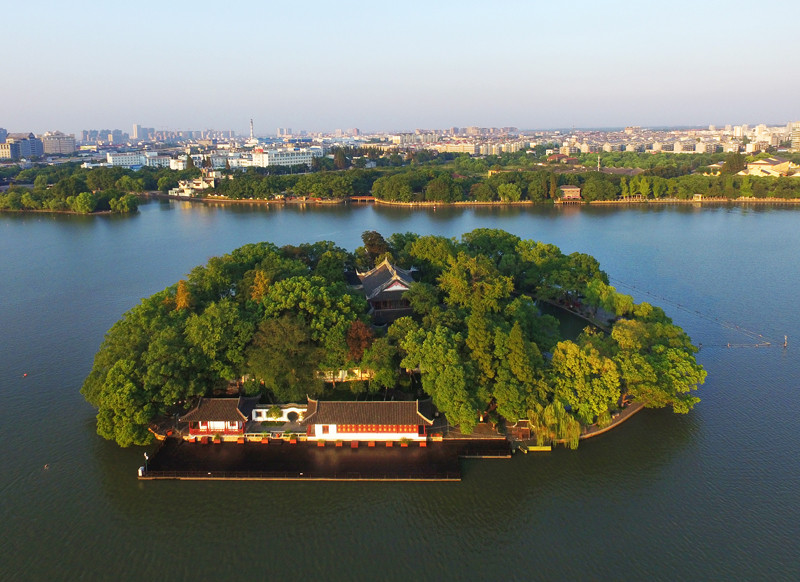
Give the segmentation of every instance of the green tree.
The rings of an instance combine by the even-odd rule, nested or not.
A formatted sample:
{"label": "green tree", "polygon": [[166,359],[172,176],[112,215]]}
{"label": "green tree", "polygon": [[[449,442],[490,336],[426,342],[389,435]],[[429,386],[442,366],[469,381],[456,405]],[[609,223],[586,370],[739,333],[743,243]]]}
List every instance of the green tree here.
{"label": "green tree", "polygon": [[365,251],[366,251],[370,266],[370,268],[376,265],[376,262],[378,258],[383,256],[390,251],[389,245],[382,235],[376,231],[364,231],[361,236]]}
{"label": "green tree", "polygon": [[550,199],[554,199],[558,198],[559,194],[558,185],[558,177],[553,173],[549,173],[549,188],[548,195]]}
{"label": "green tree", "polygon": [[582,347],[571,341],[562,341],[557,344],[551,360],[551,381],[556,397],[571,407],[572,411],[586,424],[592,423],[597,416],[615,407],[620,396],[620,378],[615,362],[609,358],[601,355],[597,350],[590,346]]}
{"label": "green tree", "polygon": [[134,194],[126,194],[121,196],[110,199],[108,203],[111,211],[115,213],[132,213],[137,211],[139,200]]}
{"label": "green tree", "polygon": [[97,433],[108,440],[114,440],[122,447],[147,444],[153,439],[148,429],[149,422],[155,414],[155,407],[150,401],[149,395],[142,389],[134,369],[135,363],[129,360],[121,359],[115,363],[109,372],[100,397],[101,405],[98,410],[97,419]]}
{"label": "green tree", "polygon": [[232,299],[225,298],[210,304],[202,313],[190,315],[186,323],[186,336],[190,346],[199,350],[207,360],[206,367],[212,372],[219,384],[242,376],[244,360],[244,348],[249,342],[253,334],[253,325],[240,315],[237,305]]}
{"label": "green tree", "polygon": [[429,314],[441,304],[441,300],[439,290],[436,286],[422,282],[416,282],[411,284],[409,290],[404,293],[403,297],[409,302],[412,309],[415,313],[422,316]]}
{"label": "green tree", "polygon": [[544,365],[544,361],[536,345],[526,340],[520,322],[515,322],[508,334],[498,329],[495,333],[495,350],[494,354],[497,364],[496,376],[493,393],[498,413],[511,421],[528,417],[528,409],[546,405],[549,396],[549,389],[541,374]]}
{"label": "green tree", "polygon": [[128,175],[124,175],[116,181],[115,186],[118,189],[124,192],[142,192],[144,189],[144,185],[142,179],[135,179]]}
{"label": "green tree", "polygon": [[502,184],[498,186],[497,191],[500,200],[506,202],[516,202],[520,200],[522,195],[522,190],[515,184],[509,183],[507,184]]}
{"label": "green tree", "polygon": [[726,174],[736,174],[745,169],[747,165],[746,161],[746,157],[738,152],[732,152],[726,156],[725,160],[721,169],[721,173]]}
{"label": "green tree", "polygon": [[372,190],[372,194],[377,198],[382,200],[402,202],[411,202],[414,197],[414,192],[407,176],[403,174],[393,174],[395,175],[386,176],[379,178],[373,183]]}
{"label": "green tree", "polygon": [[490,185],[485,182],[477,182],[470,187],[469,194],[469,198],[481,202],[489,202],[496,199],[496,194]]}
{"label": "green tree", "polygon": [[302,400],[306,395],[315,396],[321,389],[321,383],[316,376],[323,356],[322,351],[317,343],[313,341],[310,328],[302,319],[288,314],[284,314],[276,318],[268,318],[261,322],[246,353],[247,367],[251,374],[264,383],[265,388],[274,394],[279,400],[288,402]]}
{"label": "green tree", "polygon": [[352,295],[344,284],[331,284],[321,277],[293,277],[279,281],[273,284],[263,302],[265,315],[269,317],[278,317],[285,314],[294,314],[308,326],[313,341],[323,349],[325,361],[322,363],[330,369],[343,367],[348,361],[347,354],[346,333],[351,323],[366,311],[366,302],[363,298]]}
{"label": "green tree", "polygon": [[638,189],[638,193],[644,198],[648,198],[650,194],[650,184],[646,176],[642,176],[639,178]]}
{"label": "green tree", "polygon": [[178,186],[178,180],[171,176],[164,176],[159,178],[157,182],[157,189],[165,193],[169,191],[169,190]]}
{"label": "green tree", "polygon": [[334,166],[339,170],[345,169],[350,166],[345,153],[342,148],[337,148],[334,153]]}
{"label": "green tree", "polygon": [[34,194],[29,191],[25,191],[22,195],[20,199],[21,206],[26,209],[36,210],[42,208],[42,203],[38,199],[34,197]]}
{"label": "green tree", "polygon": [[611,337],[618,345],[618,352],[614,358],[620,369],[623,384],[628,394],[646,406],[656,408],[671,406],[675,412],[686,413],[700,400],[690,393],[705,381],[706,373],[694,358],[695,349],[684,332],[655,313],[651,321],[622,319],[613,326]]}
{"label": "green tree", "polygon": [[470,434],[476,425],[479,412],[479,405],[471,394],[469,388],[471,375],[467,362],[459,352],[459,346],[463,340],[459,334],[453,334],[445,328],[439,326],[431,331],[419,330],[409,333],[401,343],[407,354],[400,365],[409,369],[419,369],[423,389],[430,395],[435,406],[446,415],[449,422],[459,426],[460,430],[466,434]]}
{"label": "green tree", "polygon": [[380,338],[376,338],[372,343],[364,352],[361,362],[363,368],[372,372],[373,376],[369,384],[370,390],[375,391],[381,388],[392,388],[397,385],[400,366],[400,360],[397,348],[387,336]]}
{"label": "green tree", "polygon": [[453,202],[461,198],[461,193],[459,188],[449,176],[442,175],[430,181],[425,188],[425,198],[427,201],[442,202]]}
{"label": "green tree", "polygon": [[623,176],[620,181],[620,194],[623,199],[630,197],[630,192],[627,179]]}
{"label": "green tree", "polygon": [[447,270],[439,277],[439,284],[445,295],[445,300],[448,304],[484,310],[488,312],[496,312],[500,310],[502,302],[510,297],[513,287],[513,280],[507,276],[502,276],[489,259],[481,255],[472,257],[461,251]]}
{"label": "green tree", "polygon": [[98,195],[88,192],[83,192],[75,196],[71,196],[67,198],[67,203],[74,212],[85,214],[93,213],[96,208],[99,200]]}

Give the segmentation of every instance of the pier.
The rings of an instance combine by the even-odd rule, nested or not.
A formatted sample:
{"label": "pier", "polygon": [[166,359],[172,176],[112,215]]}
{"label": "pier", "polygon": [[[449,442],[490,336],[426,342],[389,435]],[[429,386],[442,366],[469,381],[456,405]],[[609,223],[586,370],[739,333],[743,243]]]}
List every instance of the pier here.
{"label": "pier", "polygon": [[192,443],[169,437],[139,472],[139,480],[159,480],[168,479],[191,480],[344,481],[461,481],[460,458],[511,458],[511,444],[504,439],[465,440],[421,443],[411,443],[406,446],[394,442],[390,447],[385,442],[337,445],[333,441],[321,447],[315,442],[300,441],[293,443],[279,439],[271,439],[267,442],[224,443]]}

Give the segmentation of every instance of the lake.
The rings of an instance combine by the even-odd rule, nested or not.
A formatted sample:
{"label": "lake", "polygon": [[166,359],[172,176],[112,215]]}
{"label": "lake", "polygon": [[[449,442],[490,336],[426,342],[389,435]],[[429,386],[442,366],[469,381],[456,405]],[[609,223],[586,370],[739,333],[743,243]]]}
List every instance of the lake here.
{"label": "lake", "polygon": [[[800,454],[800,369],[795,358],[800,341],[800,315],[796,303],[800,280],[800,208],[780,206],[711,206],[419,209],[365,206],[232,206],[150,201],[134,216],[65,216],[0,214],[0,436],[0,521],[3,525],[0,580],[209,579],[225,576],[342,580],[471,579],[800,579]],[[247,243],[268,240],[280,245],[327,239],[354,250],[364,230],[457,236],[478,227],[492,227],[595,256],[619,290],[660,306],[703,347],[697,357],[709,375],[698,394],[703,401],[688,415],[646,410],[609,434],[583,443],[577,451],[558,449],[549,454],[518,456],[509,461],[468,461],[463,464],[464,480],[459,484],[212,482],[137,482],[144,448],[123,449],[95,435],[94,412],[78,392],[105,331],[140,299],[173,284],[195,266]]]}

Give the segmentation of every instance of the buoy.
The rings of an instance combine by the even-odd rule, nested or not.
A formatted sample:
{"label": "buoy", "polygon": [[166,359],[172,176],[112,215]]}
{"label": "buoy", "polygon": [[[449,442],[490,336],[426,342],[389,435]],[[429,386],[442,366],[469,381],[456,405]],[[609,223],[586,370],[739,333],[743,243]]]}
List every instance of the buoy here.
{"label": "buoy", "polygon": [[49,464],[45,464],[44,466],[44,470],[50,469],[49,468]]}
{"label": "buoy", "polygon": [[23,373],[23,377],[27,377],[28,374],[27,373]]}

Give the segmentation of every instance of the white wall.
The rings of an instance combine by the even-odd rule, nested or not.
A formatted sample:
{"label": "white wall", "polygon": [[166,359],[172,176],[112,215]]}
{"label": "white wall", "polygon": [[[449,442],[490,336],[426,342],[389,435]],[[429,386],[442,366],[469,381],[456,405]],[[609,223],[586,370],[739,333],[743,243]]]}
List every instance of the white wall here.
{"label": "white wall", "polygon": [[[312,435],[308,436],[308,440],[319,440],[334,441],[338,440],[347,441],[398,441],[404,438],[414,441],[425,441],[427,437],[418,435],[416,429],[411,432],[400,432],[396,433],[388,432],[364,433],[351,433],[339,432],[336,425],[313,425]],[[328,426],[328,433],[324,435],[322,431],[323,426]]]}

